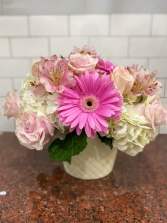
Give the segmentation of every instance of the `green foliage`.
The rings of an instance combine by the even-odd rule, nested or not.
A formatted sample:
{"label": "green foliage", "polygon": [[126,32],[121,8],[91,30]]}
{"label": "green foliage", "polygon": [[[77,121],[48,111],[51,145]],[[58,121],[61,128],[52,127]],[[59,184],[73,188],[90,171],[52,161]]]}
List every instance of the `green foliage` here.
{"label": "green foliage", "polygon": [[98,132],[97,134],[102,143],[104,143],[110,147],[111,150],[113,147],[112,142],[112,138],[108,138],[104,136],[103,138]]}
{"label": "green foliage", "polygon": [[59,162],[66,161],[71,164],[71,160],[72,156],[78,155],[81,152],[86,148],[87,144],[87,136],[85,132],[86,131],[82,131],[81,135],[78,136],[75,131],[72,132],[66,135],[66,137],[64,140],[56,139],[50,146],[48,152],[49,152],[49,156],[51,159]]}

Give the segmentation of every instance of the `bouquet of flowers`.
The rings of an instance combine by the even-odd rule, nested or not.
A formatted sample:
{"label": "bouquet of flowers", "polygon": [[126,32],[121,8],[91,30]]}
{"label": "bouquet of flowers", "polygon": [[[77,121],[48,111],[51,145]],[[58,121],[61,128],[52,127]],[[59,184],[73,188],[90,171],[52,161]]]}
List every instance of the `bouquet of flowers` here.
{"label": "bouquet of flowers", "polygon": [[115,66],[109,61],[104,62],[96,53],[94,47],[89,48],[85,46],[81,49],[75,47],[68,58],[53,56],[49,59],[42,57],[40,61],[35,63],[32,67],[31,73],[26,76],[22,83],[19,96],[15,93],[8,93],[6,101],[4,105],[4,114],[9,118],[15,117],[16,121],[16,135],[21,144],[30,149],[42,150],[44,145],[49,142],[51,144],[48,151],[51,159],[58,161],[66,161],[70,163],[72,156],[77,155],[85,149],[87,145],[87,137],[98,138],[112,149],[114,147],[129,155],[133,156],[142,151],[145,145],[154,140],[158,133],[158,126],[167,124],[167,108],[161,104],[160,99],[157,95],[161,92],[162,84],[156,80],[156,70],[151,73],[143,67],[139,68],[135,65],[124,67],[119,65]]}

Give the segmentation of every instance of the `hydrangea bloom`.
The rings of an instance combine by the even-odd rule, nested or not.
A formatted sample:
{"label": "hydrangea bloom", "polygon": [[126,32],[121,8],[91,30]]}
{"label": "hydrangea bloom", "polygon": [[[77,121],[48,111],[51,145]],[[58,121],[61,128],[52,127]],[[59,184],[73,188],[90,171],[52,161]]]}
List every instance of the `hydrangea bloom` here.
{"label": "hydrangea bloom", "polygon": [[156,128],[155,132],[154,130],[147,127],[147,121],[134,106],[126,105],[123,109],[123,113],[120,121],[117,121],[109,120],[109,133],[106,137],[113,138],[113,146],[129,155],[134,156],[143,150],[144,146],[147,144],[156,137],[158,133]]}
{"label": "hydrangea bloom", "polygon": [[118,90],[115,89],[113,81],[110,80],[110,76],[106,75],[100,76],[96,73],[90,73],[86,72],[85,75],[82,75],[81,78],[75,77],[77,83],[75,89],[65,88],[64,92],[60,94],[62,97],[58,99],[58,103],[61,105],[58,109],[58,115],[60,119],[64,126],[70,126],[70,131],[72,131],[76,128],[77,135],[80,135],[83,128],[85,128],[86,133],[88,137],[95,137],[96,132],[108,134],[108,124],[105,119],[107,118],[110,119],[119,120],[121,115],[122,105],[122,98]]}

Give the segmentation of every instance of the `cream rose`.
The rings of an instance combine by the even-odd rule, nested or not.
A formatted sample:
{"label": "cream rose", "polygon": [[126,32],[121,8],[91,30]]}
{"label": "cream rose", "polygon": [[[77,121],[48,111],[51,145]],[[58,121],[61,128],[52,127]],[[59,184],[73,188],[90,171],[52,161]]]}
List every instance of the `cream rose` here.
{"label": "cream rose", "polygon": [[132,75],[130,75],[128,70],[127,70],[121,66],[117,66],[114,70],[112,74],[111,75],[111,79],[114,80],[115,83],[117,87],[121,93],[123,95],[128,94],[131,90],[134,83],[134,79]]}
{"label": "cream rose", "polygon": [[69,64],[68,64],[70,69],[76,73],[83,73],[87,71],[94,71],[95,69],[95,67],[98,62],[98,58],[94,58],[88,54],[83,54],[77,53],[75,54],[71,54],[69,57]]}

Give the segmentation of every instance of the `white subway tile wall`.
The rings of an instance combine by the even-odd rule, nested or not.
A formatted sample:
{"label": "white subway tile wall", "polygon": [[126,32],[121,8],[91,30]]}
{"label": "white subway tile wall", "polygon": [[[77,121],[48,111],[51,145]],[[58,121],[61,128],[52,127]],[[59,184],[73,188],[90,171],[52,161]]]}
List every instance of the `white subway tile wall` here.
{"label": "white subway tile wall", "polygon": [[[160,95],[162,102],[167,105],[167,18],[167,14],[89,14],[85,15],[81,14],[69,15],[70,14],[54,15],[37,15],[0,15],[0,107],[2,107],[7,92],[16,89],[19,91],[22,80],[31,70],[31,67],[34,62],[39,61],[41,56],[48,57],[54,54],[61,55],[67,57],[72,50],[74,46],[82,47],[84,45],[90,46],[94,45],[98,54],[102,56],[104,59],[123,66],[129,66],[134,63],[146,67],[151,71],[158,70],[157,79],[162,82],[163,89]],[[0,114],[0,131],[14,131],[14,119],[9,121]],[[167,133],[167,126],[160,126],[160,133]]]}
{"label": "white subway tile wall", "polygon": [[165,35],[166,37],[167,33],[167,15],[165,14],[157,14],[153,15],[153,23],[152,30],[152,34],[157,36],[161,36]]}
{"label": "white subway tile wall", "polygon": [[33,36],[49,36],[67,36],[68,32],[68,27],[67,29],[68,24],[67,20],[67,16],[52,16],[48,15],[44,16],[38,16],[34,15],[36,16],[30,16],[29,23],[30,21],[30,34]]}
{"label": "white subway tile wall", "polygon": [[167,38],[163,37],[134,37],[130,38],[130,56],[133,57],[151,57],[149,58],[156,57],[167,57]]}
{"label": "white subway tile wall", "polygon": [[90,37],[90,46],[95,46],[96,50],[101,56],[108,57],[124,57],[128,56],[128,38],[126,37]]}
{"label": "white subway tile wall", "polygon": [[126,36],[133,36],[137,35],[141,36],[145,36],[150,34],[151,15],[147,14],[114,14],[112,15],[111,16],[111,21],[110,25],[111,35]]}
{"label": "white subway tile wall", "polygon": [[4,58],[12,56],[10,55],[10,51],[9,42],[10,42],[9,38],[1,38],[1,35],[0,38],[0,57],[6,57]]}
{"label": "white subway tile wall", "polygon": [[91,35],[89,36],[95,35],[100,36],[109,35],[109,15],[72,15],[74,16],[70,16],[70,35],[75,35],[80,36],[80,35],[84,36]]}
{"label": "white subway tile wall", "polygon": [[27,18],[24,16],[0,16],[0,36],[19,36],[27,36],[28,34],[28,22]]}
{"label": "white subway tile wall", "polygon": [[11,44],[12,56],[15,57],[21,57],[19,58],[26,57],[39,57],[42,55],[46,57],[50,56],[49,55],[48,50],[48,39],[46,38],[31,37],[29,38],[25,37],[27,38],[11,38]]}

